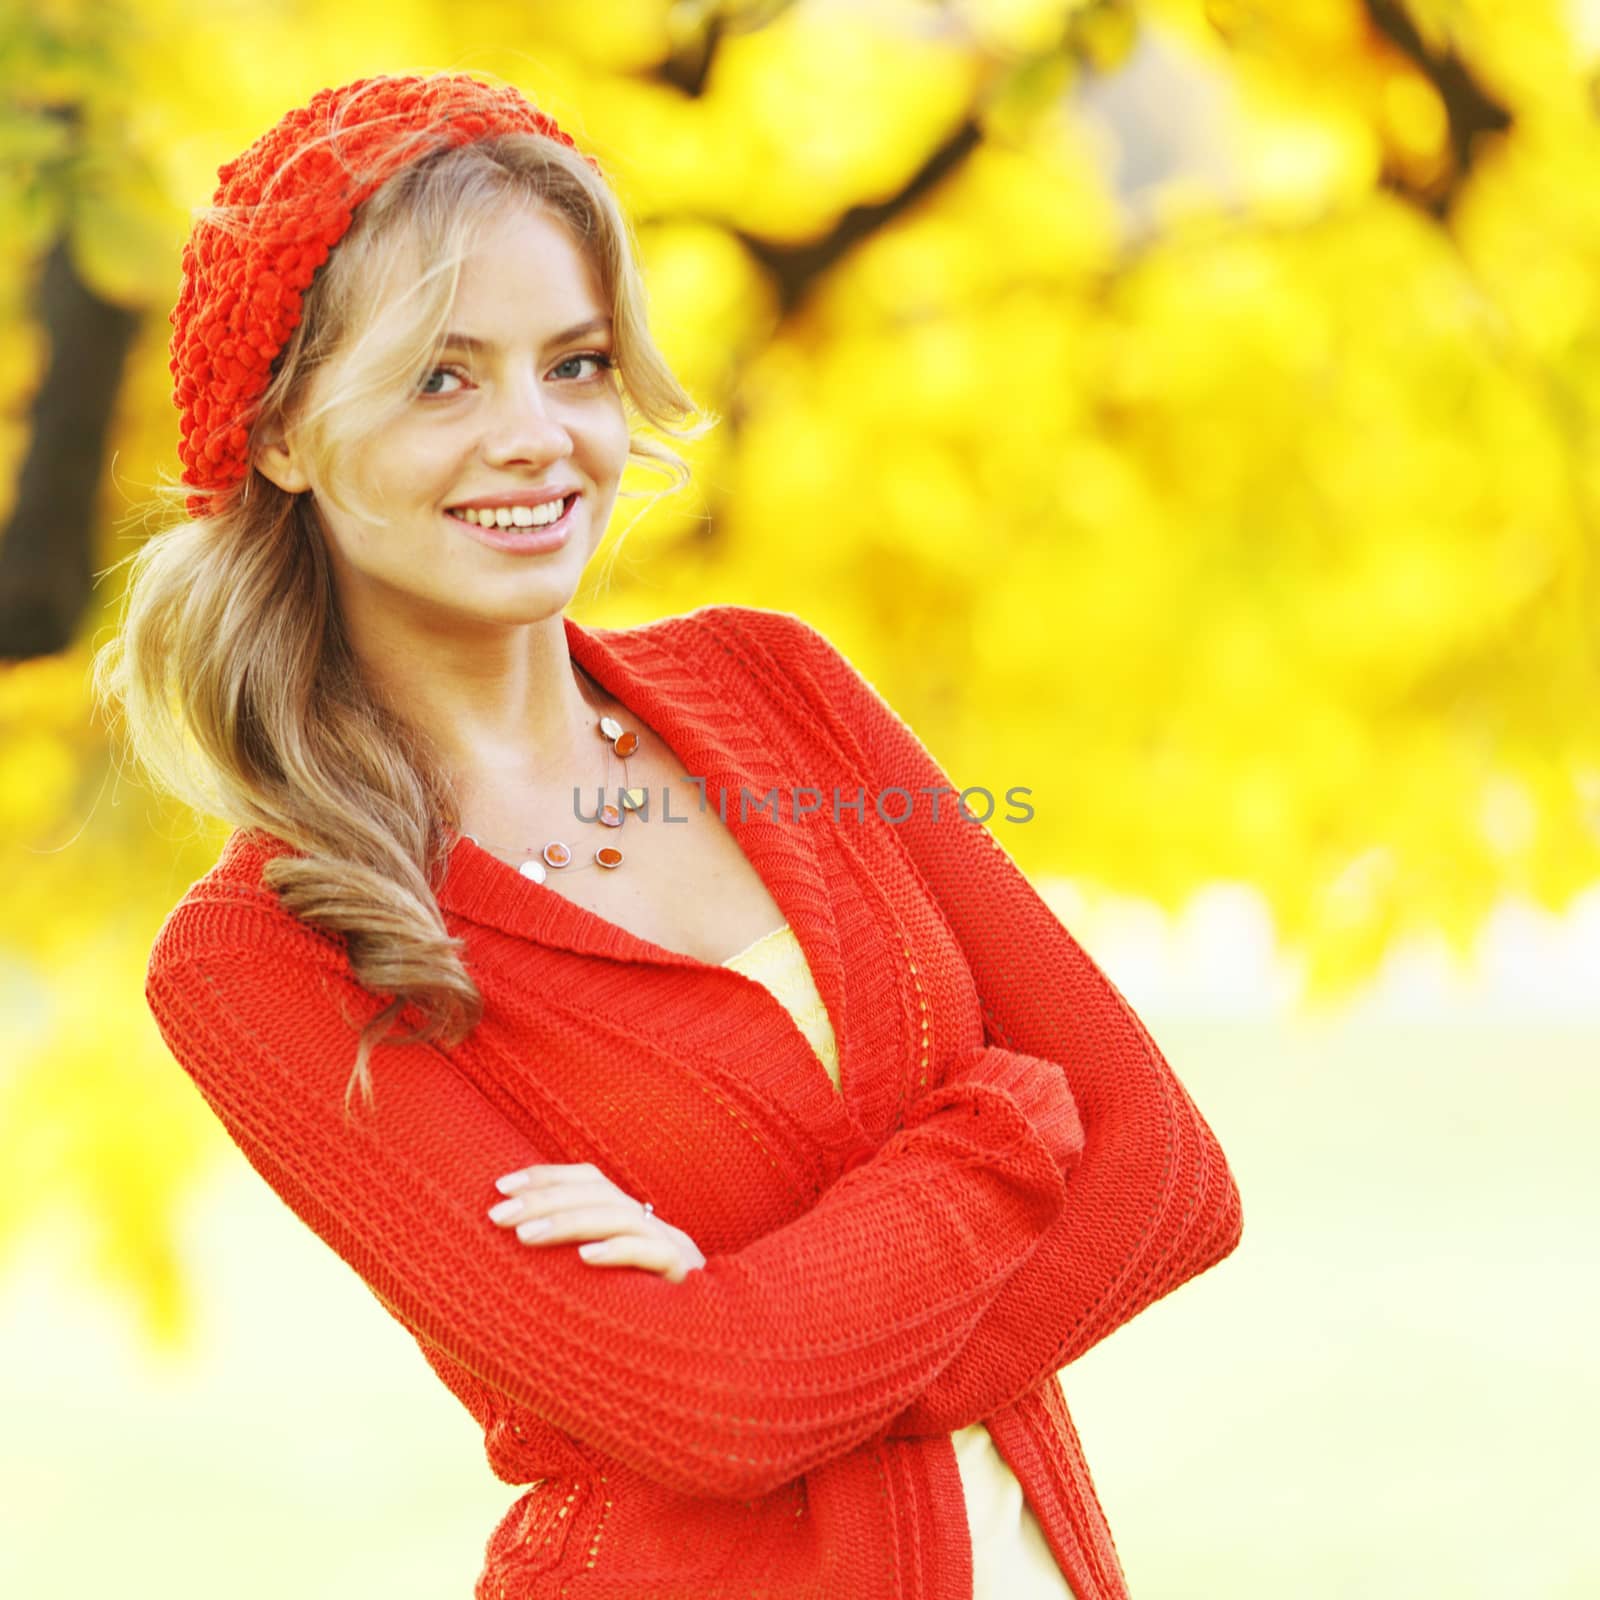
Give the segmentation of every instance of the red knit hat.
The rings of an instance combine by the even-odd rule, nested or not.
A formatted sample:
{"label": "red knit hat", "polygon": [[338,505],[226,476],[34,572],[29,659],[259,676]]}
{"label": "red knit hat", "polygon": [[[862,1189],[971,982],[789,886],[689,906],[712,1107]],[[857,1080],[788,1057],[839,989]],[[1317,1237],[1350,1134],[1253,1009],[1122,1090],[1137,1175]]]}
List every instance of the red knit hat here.
{"label": "red knit hat", "polygon": [[[317,92],[305,107],[292,110],[239,157],[219,167],[214,205],[244,208],[245,223],[238,233],[198,220],[182,252],[182,286],[171,320],[170,369],[175,376],[174,403],[180,412],[182,481],[197,490],[217,491],[245,481],[249,468],[245,442],[274,361],[299,321],[302,294],[352,222],[355,208],[395,172],[435,150],[509,132],[542,134],[575,149],[574,141],[512,88],[484,85],[461,73],[423,77],[373,77]],[[217,509],[211,495],[196,493],[185,502],[196,518]]]}

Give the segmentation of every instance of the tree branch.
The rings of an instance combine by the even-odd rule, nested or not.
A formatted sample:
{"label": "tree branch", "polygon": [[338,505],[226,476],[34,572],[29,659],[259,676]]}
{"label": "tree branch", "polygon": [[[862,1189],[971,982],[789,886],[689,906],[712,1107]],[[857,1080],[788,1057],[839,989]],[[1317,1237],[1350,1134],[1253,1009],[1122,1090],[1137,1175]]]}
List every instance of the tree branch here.
{"label": "tree branch", "polygon": [[782,316],[790,316],[817,282],[857,245],[904,213],[954,171],[958,169],[983,139],[977,121],[970,119],[962,123],[944,143],[935,149],[899,191],[880,203],[853,206],[843,213],[830,232],[820,239],[801,245],[778,245],[741,232],[737,237],[768,271],[777,290]]}
{"label": "tree branch", "polygon": [[1435,53],[1424,40],[1401,0],[1363,0],[1364,11],[1373,27],[1397,48],[1434,87],[1445,107],[1454,162],[1450,181],[1440,190],[1415,194],[1400,181],[1390,178],[1388,184],[1444,222],[1471,172],[1484,137],[1503,135],[1513,126],[1514,116],[1479,84],[1467,65],[1451,50]]}
{"label": "tree branch", "polygon": [[670,55],[649,72],[650,79],[677,89],[690,99],[702,97],[715,56],[725,35],[760,30],[790,8],[796,0],[752,0],[742,5],[726,0],[708,6],[701,0],[678,0],[672,11],[704,24],[697,30],[691,26],[674,37]]}

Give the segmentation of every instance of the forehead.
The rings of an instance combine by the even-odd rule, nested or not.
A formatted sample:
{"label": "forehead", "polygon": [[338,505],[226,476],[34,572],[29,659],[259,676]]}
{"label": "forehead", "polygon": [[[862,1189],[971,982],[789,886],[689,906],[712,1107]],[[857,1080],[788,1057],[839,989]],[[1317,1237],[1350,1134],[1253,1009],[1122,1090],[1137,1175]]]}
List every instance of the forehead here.
{"label": "forehead", "polygon": [[596,320],[607,312],[600,276],[590,251],[575,236],[567,221],[547,209],[520,205],[492,215],[474,232],[466,247],[452,305],[451,328],[470,333],[472,316],[554,323],[559,328]]}
{"label": "forehead", "polygon": [[535,206],[515,205],[492,214],[472,230],[462,254],[458,296],[519,282],[525,285],[525,293],[537,293],[541,286],[568,293],[589,294],[599,290],[594,257],[562,216]]}
{"label": "forehead", "polygon": [[565,249],[582,254],[572,223],[552,206],[531,200],[507,197],[468,223],[468,247],[487,248],[492,243],[516,243]]}

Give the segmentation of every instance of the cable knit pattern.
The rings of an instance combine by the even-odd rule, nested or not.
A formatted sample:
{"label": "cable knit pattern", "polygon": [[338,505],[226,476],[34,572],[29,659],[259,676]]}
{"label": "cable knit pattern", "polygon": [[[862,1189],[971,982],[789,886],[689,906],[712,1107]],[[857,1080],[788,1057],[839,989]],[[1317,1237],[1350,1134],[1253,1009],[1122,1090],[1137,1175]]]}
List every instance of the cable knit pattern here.
{"label": "cable knit pattern", "polygon": [[[1127,1587],[1056,1374],[1079,1353],[1233,1249],[1242,1229],[1238,1192],[1216,1140],[1141,1024],[984,828],[951,815],[888,823],[873,802],[884,786],[952,785],[897,717],[820,633],[785,613],[710,605],[632,630],[565,628],[572,657],[657,734],[724,817],[797,936],[838,1045],[838,1088],[784,1006],[758,981],[639,938],[459,839],[435,889],[485,997],[484,1019],[458,1047],[386,1044],[373,1056],[376,1108],[343,1112],[357,1029],[387,1001],[356,984],[340,942],[287,914],[260,878],[282,841],[240,832],[164,923],[151,955],[146,995],[172,1051],[262,1178],[367,1283],[482,1428],[492,1470],[523,1491],[488,1539],[476,1600],[562,1595],[711,1600],[971,1600],[972,1552],[952,1435],[981,1421],[1020,1485],[1077,1600],[1124,1598]],[[650,1272],[588,1266],[570,1245],[531,1247],[486,1220],[497,1175],[531,1164],[589,1162],[697,1241],[707,1264],[676,1285]],[[783,798],[798,789],[840,790],[847,806],[792,816]],[[694,799],[688,780],[669,791],[677,815]]]}
{"label": "cable knit pattern", "polygon": [[[1072,1600],[1071,1592],[1058,1568],[1014,1475],[996,1452],[985,1426],[974,1424],[953,1436],[971,1538],[975,1600]],[[805,963],[804,950],[787,923],[760,938],[723,963],[763,983],[788,1010],[838,1088],[837,1050],[826,1010]]]}
{"label": "cable knit pattern", "polygon": [[180,295],[171,315],[170,369],[176,379],[172,398],[180,414],[182,481],[198,490],[185,501],[192,516],[213,511],[212,494],[243,482],[248,472],[247,435],[277,356],[298,324],[303,293],[353,221],[355,208],[395,172],[433,151],[504,133],[539,133],[575,149],[574,142],[552,119],[537,111],[513,88],[483,84],[464,74],[372,77],[316,92],[306,106],[293,109],[239,156],[221,166],[212,204],[234,212],[225,226],[201,216],[183,247]]}

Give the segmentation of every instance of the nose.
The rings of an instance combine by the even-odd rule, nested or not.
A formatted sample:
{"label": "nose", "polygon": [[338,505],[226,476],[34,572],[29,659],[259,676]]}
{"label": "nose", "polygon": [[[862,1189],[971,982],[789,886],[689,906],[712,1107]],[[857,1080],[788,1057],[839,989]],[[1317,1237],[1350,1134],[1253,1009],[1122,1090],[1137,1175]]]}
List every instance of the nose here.
{"label": "nose", "polygon": [[554,404],[535,379],[518,378],[500,386],[495,403],[484,414],[483,455],[488,464],[501,466],[525,463],[540,466],[573,453],[572,436]]}

